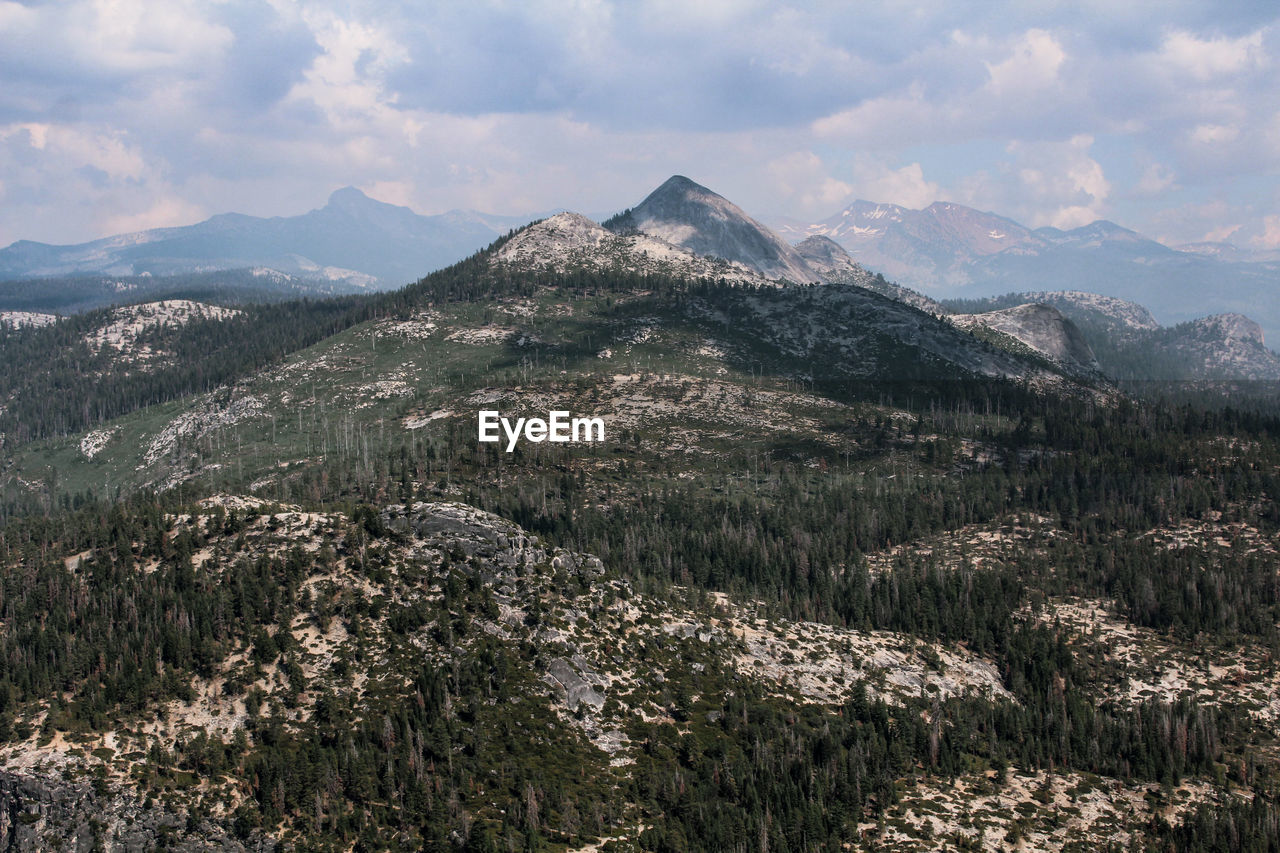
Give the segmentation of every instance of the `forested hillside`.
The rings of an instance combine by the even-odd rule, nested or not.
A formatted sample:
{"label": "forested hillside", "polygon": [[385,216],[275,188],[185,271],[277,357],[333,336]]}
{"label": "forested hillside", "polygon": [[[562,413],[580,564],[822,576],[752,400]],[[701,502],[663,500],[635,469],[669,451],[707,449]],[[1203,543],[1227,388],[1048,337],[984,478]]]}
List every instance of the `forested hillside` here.
{"label": "forested hillside", "polygon": [[[91,848],[670,851],[889,849],[1269,849],[1276,844],[1280,641],[1280,421],[1259,412],[1132,400],[1110,386],[982,341],[940,318],[853,285],[758,287],[603,269],[557,271],[491,266],[483,254],[393,294],[325,302],[215,308],[178,300],[5,333],[0,346],[19,357],[10,372],[0,529],[0,791],[11,849],[37,850],[46,838]],[[528,415],[559,408],[604,419],[607,441],[590,445],[477,443],[476,410]]]}

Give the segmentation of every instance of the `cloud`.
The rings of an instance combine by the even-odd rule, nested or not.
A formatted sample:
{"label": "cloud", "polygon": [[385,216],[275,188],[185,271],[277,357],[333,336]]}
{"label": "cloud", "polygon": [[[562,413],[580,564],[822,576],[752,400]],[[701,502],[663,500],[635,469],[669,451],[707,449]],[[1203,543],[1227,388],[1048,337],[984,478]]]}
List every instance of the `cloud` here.
{"label": "cloud", "polygon": [[832,177],[820,157],[811,151],[790,152],[768,163],[767,171],[777,195],[793,203],[803,212],[813,216],[821,217],[847,202],[854,190],[850,184]]}
{"label": "cloud", "polygon": [[1170,246],[1202,242],[1233,242],[1239,245],[1251,245],[1257,248],[1271,248],[1267,240],[1268,216],[1260,213],[1253,204],[1234,202],[1222,196],[1208,201],[1179,204],[1159,210],[1152,218],[1153,235],[1158,241]]}
{"label": "cloud", "polygon": [[1228,242],[1232,236],[1243,227],[1240,223],[1223,225],[1210,230],[1203,235],[1203,242]]}
{"label": "cloud", "polygon": [[1031,225],[1051,225],[1062,228],[1074,228],[1101,218],[1112,189],[1102,167],[1089,153],[1095,138],[1080,134],[1063,143],[1012,143],[1008,149],[1015,159],[1017,176],[1023,196],[1040,209],[1031,219]]}
{"label": "cloud", "polygon": [[1195,143],[1202,145],[1217,145],[1223,143],[1232,142],[1240,137],[1240,128],[1228,125],[1212,124],[1201,124],[1193,128],[1190,133],[1190,139]]}
{"label": "cloud", "polygon": [[[164,164],[149,156],[126,135],[111,128],[29,122],[0,126],[0,173],[7,187],[4,218],[0,218],[0,239],[31,238],[36,235],[66,233],[68,222],[81,221],[90,236],[111,233],[129,209],[150,208],[159,203],[153,193],[162,187],[165,192],[172,191],[163,175]],[[147,220],[155,224],[173,224],[160,217]]]}
{"label": "cloud", "polygon": [[1269,62],[1263,48],[1263,34],[1261,30],[1233,39],[1225,37],[1201,38],[1192,33],[1178,30],[1166,34],[1158,54],[1168,68],[1200,80],[1208,80],[1215,77],[1238,74],[1243,71],[1259,70],[1268,66]]}
{"label": "cloud", "polygon": [[925,179],[921,164],[916,162],[895,169],[871,158],[860,158],[853,171],[859,197],[874,201],[891,203],[911,208],[924,208],[940,198],[941,192],[938,184]]}
{"label": "cloud", "polygon": [[1257,195],[1280,182],[1280,113],[1274,101],[1274,57],[1280,46],[1277,12],[1259,3],[1227,7],[1201,0],[1175,4],[905,4],[893,1],[857,9],[814,2],[635,0],[478,0],[472,3],[407,4],[400,0],[177,0],[162,7],[142,0],[78,0],[34,6],[0,1],[0,182],[5,188],[0,237],[76,241],[127,223],[179,224],[208,210],[287,215],[318,204],[337,186],[359,185],[427,213],[463,206],[515,214],[566,206],[597,212],[630,204],[674,171],[688,173],[765,219],[776,214],[827,216],[854,195],[918,206],[946,197],[1036,223],[1062,223],[1104,213],[1135,227],[1159,226],[1158,213],[1223,193],[1232,203],[1230,219],[1188,209],[1182,230],[1202,234],[1243,221],[1238,238],[1264,234]]}
{"label": "cloud", "polygon": [[1262,233],[1252,238],[1249,242],[1256,247],[1266,249],[1275,249],[1280,248],[1280,215],[1271,214],[1264,217]]}
{"label": "cloud", "polygon": [[129,233],[148,229],[198,221],[208,215],[205,210],[181,198],[173,196],[163,196],[154,200],[146,210],[110,216],[103,220],[103,228],[108,233]]}
{"label": "cloud", "polygon": [[1156,196],[1176,186],[1176,176],[1172,169],[1161,163],[1150,161],[1142,172],[1134,188],[1134,192],[1139,195]]}
{"label": "cloud", "polygon": [[1058,40],[1050,33],[1040,29],[1033,29],[1024,34],[1009,57],[997,63],[986,63],[991,78],[987,89],[997,97],[1015,97],[1020,98],[1037,95],[1056,88],[1059,82],[1058,72],[1067,56]]}

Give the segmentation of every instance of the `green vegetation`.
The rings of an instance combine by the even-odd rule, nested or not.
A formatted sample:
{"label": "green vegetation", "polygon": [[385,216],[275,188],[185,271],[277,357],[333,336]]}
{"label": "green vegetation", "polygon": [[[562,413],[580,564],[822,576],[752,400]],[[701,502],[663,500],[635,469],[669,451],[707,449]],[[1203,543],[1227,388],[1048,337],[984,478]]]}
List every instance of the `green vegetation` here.
{"label": "green vegetation", "polygon": [[[918,342],[947,328],[922,313],[913,344],[877,326],[882,299],[848,287],[752,290],[654,277],[493,273],[480,256],[390,296],[250,308],[237,320],[156,330],[152,346],[187,355],[172,368],[133,373],[76,345],[95,318],[0,336],[15,368],[5,374],[7,479],[0,528],[0,738],[13,749],[66,739],[149,795],[250,836],[262,832],[307,849],[566,850],[601,839],[608,851],[830,850],[924,829],[886,819],[913,784],[1004,786],[1015,771],[1079,775],[1070,798],[1120,790],[1159,794],[1193,782],[1213,792],[1208,802],[1125,825],[1153,850],[1270,849],[1276,844],[1277,751],[1272,727],[1230,693],[1127,696],[1105,643],[1053,616],[1062,601],[1099,602],[1128,625],[1196,657],[1248,649],[1251,661],[1280,657],[1276,540],[1280,535],[1280,421],[1259,413],[1113,400],[1083,388],[979,379]],[[746,632],[726,629],[729,599],[771,621],[803,620],[903,645],[931,671],[946,675],[945,651],[988,661],[1004,694],[890,690],[888,673],[843,652],[837,701],[822,701],[741,663]],[[607,447],[524,446],[510,454],[474,442],[474,402],[488,394],[517,409],[559,401],[578,412],[617,412]],[[492,512],[568,552],[598,555],[604,573],[591,576],[561,554],[507,560],[511,530],[482,540],[440,521],[424,534],[381,506],[448,499]],[[573,661],[588,636],[603,650],[591,663],[618,667],[597,711],[558,700],[546,677],[554,661]],[[164,741],[166,718],[215,706],[246,721]],[[1007,840],[1027,837],[1058,802],[1047,785],[1010,811]],[[252,414],[161,436],[180,417],[224,412],[252,398]],[[587,737],[608,724],[627,744],[616,763]],[[79,433],[92,424],[115,429],[91,460],[79,448]],[[842,653],[794,644],[782,666]],[[628,630],[597,629],[628,606],[637,610]],[[221,493],[258,495],[246,505],[201,499]],[[1009,548],[990,543],[1019,526],[1031,531]],[[673,630],[675,612],[698,623],[690,637]],[[1014,358],[977,342],[972,358]],[[955,825],[954,846],[978,845]]]}

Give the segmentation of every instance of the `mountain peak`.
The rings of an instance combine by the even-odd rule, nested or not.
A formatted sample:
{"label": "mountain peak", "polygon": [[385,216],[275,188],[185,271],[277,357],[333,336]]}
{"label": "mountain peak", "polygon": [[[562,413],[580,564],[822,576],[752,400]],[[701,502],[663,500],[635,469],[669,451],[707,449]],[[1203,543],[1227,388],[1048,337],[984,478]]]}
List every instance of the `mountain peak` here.
{"label": "mountain peak", "polygon": [[328,199],[326,207],[342,210],[350,210],[367,209],[371,206],[384,206],[384,203],[373,199],[359,189],[353,186],[346,186],[332,192]]}
{"label": "mountain peak", "polygon": [[831,280],[849,280],[861,285],[873,276],[855,261],[842,246],[824,235],[812,235],[794,246],[796,250],[812,270]]}
{"label": "mountain peak", "polygon": [[655,190],[653,194],[668,192],[679,192],[700,191],[714,195],[710,190],[687,177],[682,175],[673,175]]}
{"label": "mountain peak", "polygon": [[611,230],[619,233],[631,231],[641,232],[702,255],[740,263],[768,278],[805,282],[815,282],[819,278],[799,254],[776,234],[752,218],[727,199],[682,175],[674,175],[651,193],[637,206],[609,223]]}
{"label": "mountain peak", "polygon": [[1256,321],[1239,313],[1229,312],[1202,318],[1193,322],[1194,326],[1229,341],[1239,341],[1255,343],[1265,347],[1265,338],[1262,328]]}

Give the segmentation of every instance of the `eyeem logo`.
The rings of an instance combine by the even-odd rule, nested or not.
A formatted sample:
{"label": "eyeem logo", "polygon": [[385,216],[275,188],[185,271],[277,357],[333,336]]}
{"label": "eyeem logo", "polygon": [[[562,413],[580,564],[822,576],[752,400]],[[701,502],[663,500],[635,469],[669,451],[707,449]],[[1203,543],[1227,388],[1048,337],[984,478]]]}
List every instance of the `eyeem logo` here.
{"label": "eyeem logo", "polygon": [[481,410],[478,414],[478,440],[483,443],[499,443],[504,433],[507,441],[506,452],[512,452],[521,438],[534,443],[546,441],[556,443],[603,442],[605,438],[604,421],[598,417],[589,418],[571,417],[570,412],[561,410],[549,411],[547,419],[535,418],[517,418],[514,423],[492,410]]}

